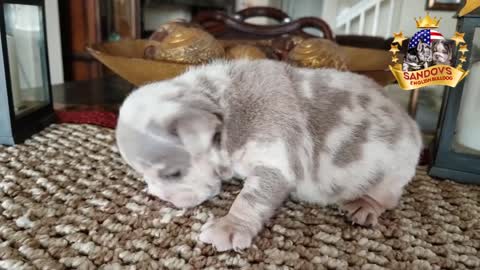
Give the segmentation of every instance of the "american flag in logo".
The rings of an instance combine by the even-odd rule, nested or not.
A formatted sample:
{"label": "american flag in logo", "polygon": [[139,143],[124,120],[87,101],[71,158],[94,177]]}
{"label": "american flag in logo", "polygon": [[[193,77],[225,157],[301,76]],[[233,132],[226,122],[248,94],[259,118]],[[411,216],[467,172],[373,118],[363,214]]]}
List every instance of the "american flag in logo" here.
{"label": "american flag in logo", "polygon": [[419,42],[426,43],[430,45],[431,45],[431,41],[435,40],[444,39],[443,35],[439,32],[434,30],[426,29],[424,30],[418,31],[411,39],[408,47],[409,49],[416,48],[417,48]]}

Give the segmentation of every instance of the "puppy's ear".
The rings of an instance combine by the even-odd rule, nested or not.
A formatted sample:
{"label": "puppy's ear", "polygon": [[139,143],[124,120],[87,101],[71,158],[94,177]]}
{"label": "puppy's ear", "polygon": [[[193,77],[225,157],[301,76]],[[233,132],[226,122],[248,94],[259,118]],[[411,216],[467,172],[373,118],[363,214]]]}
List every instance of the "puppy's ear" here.
{"label": "puppy's ear", "polygon": [[221,129],[222,121],[221,117],[209,111],[200,109],[187,109],[172,121],[169,129],[172,134],[177,136],[185,147],[187,151],[193,155],[207,152],[211,147],[216,133]]}

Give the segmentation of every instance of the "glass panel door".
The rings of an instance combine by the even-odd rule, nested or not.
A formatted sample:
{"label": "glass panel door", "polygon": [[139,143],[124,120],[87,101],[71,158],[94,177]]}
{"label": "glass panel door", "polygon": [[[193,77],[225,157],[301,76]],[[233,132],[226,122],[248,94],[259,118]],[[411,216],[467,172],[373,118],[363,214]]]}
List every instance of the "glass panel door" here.
{"label": "glass panel door", "polygon": [[470,74],[465,79],[465,84],[463,90],[462,98],[457,121],[457,127],[453,147],[455,152],[471,154],[480,156],[480,28],[476,28],[474,33],[473,42],[473,46],[468,50],[471,50],[470,69]]}
{"label": "glass panel door", "polygon": [[46,52],[42,8],[39,6],[5,3],[4,5],[9,65],[11,86],[15,111],[15,116],[19,117],[27,113],[47,105],[50,99],[49,94]]}

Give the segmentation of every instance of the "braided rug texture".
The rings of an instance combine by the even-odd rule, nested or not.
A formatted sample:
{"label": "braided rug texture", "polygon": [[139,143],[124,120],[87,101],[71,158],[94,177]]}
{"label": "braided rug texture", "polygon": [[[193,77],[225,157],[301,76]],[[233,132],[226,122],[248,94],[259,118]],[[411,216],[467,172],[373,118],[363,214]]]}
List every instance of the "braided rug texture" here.
{"label": "braided rug texture", "polygon": [[210,215],[224,215],[240,189],[239,185],[227,185],[218,197],[194,209],[180,210],[144,193],[144,184],[138,176],[125,165],[115,148],[113,130],[89,125],[60,124],[51,126],[23,144],[12,147],[0,146],[0,269],[278,269],[480,269],[480,187],[437,181],[428,177],[424,169],[420,168],[414,181],[408,186],[400,206],[384,215],[380,225],[374,229],[351,226],[335,208],[323,208],[288,201],[255,240],[253,247],[241,253],[230,252],[218,253],[210,246],[195,241],[202,225]]}

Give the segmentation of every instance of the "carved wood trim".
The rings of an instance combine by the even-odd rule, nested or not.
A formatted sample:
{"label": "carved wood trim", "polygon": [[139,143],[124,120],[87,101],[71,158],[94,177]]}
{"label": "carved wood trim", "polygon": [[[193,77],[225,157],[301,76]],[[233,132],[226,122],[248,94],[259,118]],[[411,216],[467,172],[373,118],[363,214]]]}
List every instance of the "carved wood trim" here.
{"label": "carved wood trim", "polygon": [[215,11],[213,12],[207,12],[199,13],[192,21],[202,26],[209,32],[215,35],[219,35],[230,30],[266,37],[266,38],[280,36],[286,34],[298,34],[305,37],[317,37],[302,30],[309,27],[311,27],[319,30],[324,34],[324,38],[334,40],[334,36],[330,27],[326,22],[319,18],[313,17],[303,17],[290,22],[277,25],[257,25],[244,22],[222,12]]}
{"label": "carved wood trim", "polygon": [[236,18],[241,21],[244,21],[250,18],[255,17],[267,17],[275,20],[282,23],[286,22],[291,19],[288,14],[279,9],[274,8],[270,7],[250,7],[252,8],[247,8],[239,11],[235,13],[235,18]]}

